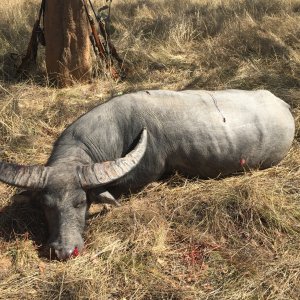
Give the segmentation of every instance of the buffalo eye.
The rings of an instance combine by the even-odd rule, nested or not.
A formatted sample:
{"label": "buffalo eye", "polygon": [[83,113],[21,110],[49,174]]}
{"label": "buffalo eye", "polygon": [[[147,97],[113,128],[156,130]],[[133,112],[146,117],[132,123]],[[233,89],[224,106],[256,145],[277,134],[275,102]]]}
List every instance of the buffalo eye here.
{"label": "buffalo eye", "polygon": [[81,200],[81,201],[75,203],[74,206],[76,208],[83,208],[81,207],[85,206],[86,202],[85,200]]}

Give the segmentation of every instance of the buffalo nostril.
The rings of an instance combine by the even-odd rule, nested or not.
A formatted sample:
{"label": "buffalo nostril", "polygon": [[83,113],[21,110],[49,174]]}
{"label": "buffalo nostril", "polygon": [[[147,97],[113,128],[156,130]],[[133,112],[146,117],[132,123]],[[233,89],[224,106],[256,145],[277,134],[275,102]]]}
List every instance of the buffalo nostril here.
{"label": "buffalo nostril", "polygon": [[55,250],[56,255],[59,260],[65,260],[71,257],[73,250],[67,249],[62,249],[58,250]]}

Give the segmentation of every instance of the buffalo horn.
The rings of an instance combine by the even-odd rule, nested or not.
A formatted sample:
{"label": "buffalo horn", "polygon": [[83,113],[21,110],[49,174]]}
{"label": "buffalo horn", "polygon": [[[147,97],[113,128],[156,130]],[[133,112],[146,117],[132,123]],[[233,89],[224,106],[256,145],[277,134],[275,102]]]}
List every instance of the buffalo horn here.
{"label": "buffalo horn", "polygon": [[36,165],[30,166],[26,166],[9,163],[4,162],[0,162],[0,181],[13,186],[24,188],[33,189],[33,190],[37,189],[41,189],[45,186],[46,180],[47,167]]}
{"label": "buffalo horn", "polygon": [[146,150],[147,144],[147,130],[143,129],[140,139],[135,148],[124,157],[123,158],[119,158],[113,161],[108,161],[100,163],[96,163],[91,165],[82,166],[78,167],[78,173],[81,186],[85,189],[91,188],[104,185],[112,182],[122,177],[128,173],[136,167],[142,158]]}

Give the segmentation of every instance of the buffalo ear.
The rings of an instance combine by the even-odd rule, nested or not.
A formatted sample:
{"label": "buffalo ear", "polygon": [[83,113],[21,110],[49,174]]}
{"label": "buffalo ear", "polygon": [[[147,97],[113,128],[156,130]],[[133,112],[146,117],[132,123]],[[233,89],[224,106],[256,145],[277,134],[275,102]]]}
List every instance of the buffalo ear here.
{"label": "buffalo ear", "polygon": [[32,191],[27,190],[23,190],[15,194],[11,197],[11,200],[16,203],[23,203],[28,202],[32,200]]}
{"label": "buffalo ear", "polygon": [[30,203],[31,205],[39,207],[40,204],[38,200],[37,202],[38,196],[37,198],[38,192],[30,190],[21,190],[15,194],[11,197],[11,200],[15,203]]}
{"label": "buffalo ear", "polygon": [[116,206],[120,206],[120,203],[107,191],[102,192],[100,193],[96,193],[92,191],[90,193],[90,199],[92,202],[104,204],[108,204]]}

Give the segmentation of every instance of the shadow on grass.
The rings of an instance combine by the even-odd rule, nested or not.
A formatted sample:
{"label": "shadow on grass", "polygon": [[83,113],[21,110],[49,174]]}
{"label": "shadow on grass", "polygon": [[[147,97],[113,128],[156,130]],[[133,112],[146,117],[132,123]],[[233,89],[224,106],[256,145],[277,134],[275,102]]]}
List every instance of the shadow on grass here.
{"label": "shadow on grass", "polygon": [[[31,240],[36,247],[39,257],[47,258],[52,260],[56,258],[47,245],[48,234],[46,218],[45,217],[41,207],[32,200],[26,199],[17,194],[12,197],[9,205],[0,209],[0,240],[9,243],[13,243],[18,240]],[[98,211],[94,212],[89,212],[87,216],[87,225],[89,224],[89,220],[103,216],[107,214],[109,210],[106,206]]]}
{"label": "shadow on grass", "polygon": [[31,201],[19,201],[13,200],[14,196],[13,195],[11,202],[8,206],[4,207],[0,210],[0,239],[6,242],[13,242],[19,239],[28,239],[32,240],[38,251],[38,255],[41,257],[49,257],[49,251],[46,245],[47,238],[48,234],[46,221],[43,214],[42,210],[35,204]]}

